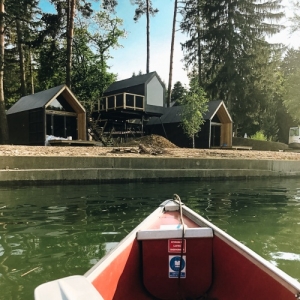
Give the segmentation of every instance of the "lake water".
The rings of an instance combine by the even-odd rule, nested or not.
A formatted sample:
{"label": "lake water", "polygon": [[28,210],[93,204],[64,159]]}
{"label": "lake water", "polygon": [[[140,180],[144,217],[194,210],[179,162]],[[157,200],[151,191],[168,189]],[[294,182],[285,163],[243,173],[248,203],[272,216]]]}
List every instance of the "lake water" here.
{"label": "lake water", "polygon": [[160,184],[144,183],[88,185],[9,187],[0,187],[0,300],[33,299],[34,288],[41,283],[61,277],[77,274],[83,274],[163,201],[170,198],[175,193],[180,195],[184,203],[296,279],[300,280],[300,179],[260,179],[245,181],[208,181],[165,183]]}

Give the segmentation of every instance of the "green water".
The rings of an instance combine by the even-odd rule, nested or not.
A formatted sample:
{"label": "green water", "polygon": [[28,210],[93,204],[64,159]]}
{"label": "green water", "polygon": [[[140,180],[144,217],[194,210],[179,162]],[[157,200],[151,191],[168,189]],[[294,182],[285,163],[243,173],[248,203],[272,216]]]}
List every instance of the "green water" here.
{"label": "green water", "polygon": [[77,274],[83,274],[164,200],[177,193],[187,205],[283,270],[300,281],[300,179],[261,179],[245,181],[183,182],[157,184],[147,183],[55,186],[21,187],[0,187],[0,299],[32,299],[34,288],[41,283],[61,277]]}

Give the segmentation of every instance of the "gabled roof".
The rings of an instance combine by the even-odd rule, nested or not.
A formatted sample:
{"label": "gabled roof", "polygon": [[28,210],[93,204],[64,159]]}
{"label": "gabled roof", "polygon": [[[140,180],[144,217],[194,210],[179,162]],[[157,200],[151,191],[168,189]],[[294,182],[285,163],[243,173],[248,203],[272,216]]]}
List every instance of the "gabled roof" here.
{"label": "gabled roof", "polygon": [[107,93],[114,91],[120,90],[131,87],[147,83],[155,76],[157,76],[159,80],[160,80],[156,72],[155,71],[150,73],[142,75],[134,76],[130,78],[123,80],[117,81],[113,83],[105,90],[104,94]]}
{"label": "gabled roof", "polygon": [[12,114],[20,112],[44,107],[53,100],[59,95],[65,91],[65,90],[78,102],[77,105],[81,106],[81,107],[84,112],[84,108],[81,105],[76,99],[75,97],[66,85],[62,85],[43,91],[30,95],[25,96],[18,100],[7,112],[7,114]]}
{"label": "gabled roof", "polygon": [[[160,117],[160,119],[156,117],[155,118],[151,118],[147,125],[163,124],[172,123],[180,123],[181,121],[182,106],[174,106],[172,107],[166,108],[166,110],[165,114]],[[213,118],[220,108],[222,109],[226,116],[223,118],[225,118],[224,123],[225,121],[229,122],[233,122],[227,110],[223,101],[221,100],[214,100],[216,101],[212,101],[208,102],[208,111],[204,114],[203,119],[206,120],[212,120]]]}

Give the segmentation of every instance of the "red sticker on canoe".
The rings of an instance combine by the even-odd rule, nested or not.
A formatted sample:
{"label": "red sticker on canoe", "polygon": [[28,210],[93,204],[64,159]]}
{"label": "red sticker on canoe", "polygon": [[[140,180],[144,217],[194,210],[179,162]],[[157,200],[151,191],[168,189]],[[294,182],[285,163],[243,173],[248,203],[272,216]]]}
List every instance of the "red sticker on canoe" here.
{"label": "red sticker on canoe", "polygon": [[184,239],[183,248],[183,252],[182,251],[182,239],[169,239],[168,242],[168,251],[169,253],[186,253],[186,239]]}

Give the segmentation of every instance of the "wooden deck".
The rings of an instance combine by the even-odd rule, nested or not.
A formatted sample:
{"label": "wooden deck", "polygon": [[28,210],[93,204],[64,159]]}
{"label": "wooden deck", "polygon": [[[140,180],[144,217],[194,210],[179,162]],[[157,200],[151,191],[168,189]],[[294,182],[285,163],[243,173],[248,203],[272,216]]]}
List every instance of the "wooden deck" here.
{"label": "wooden deck", "polygon": [[252,150],[252,146],[240,146],[234,145],[236,146],[225,146],[221,147],[223,146],[217,147],[211,147],[211,149],[220,149],[235,150]]}
{"label": "wooden deck", "polygon": [[92,141],[74,140],[49,140],[49,144],[52,146],[85,146],[83,147],[92,146],[99,146],[99,142]]}

